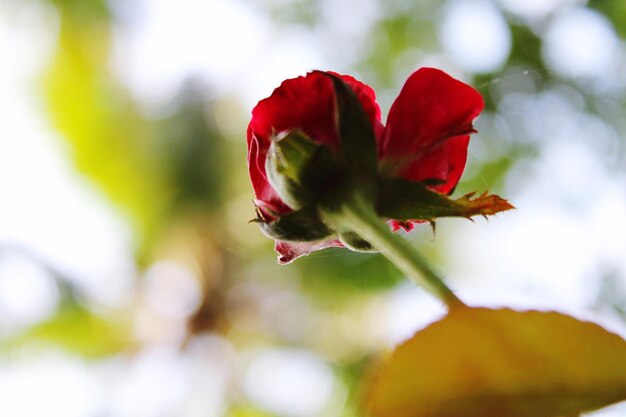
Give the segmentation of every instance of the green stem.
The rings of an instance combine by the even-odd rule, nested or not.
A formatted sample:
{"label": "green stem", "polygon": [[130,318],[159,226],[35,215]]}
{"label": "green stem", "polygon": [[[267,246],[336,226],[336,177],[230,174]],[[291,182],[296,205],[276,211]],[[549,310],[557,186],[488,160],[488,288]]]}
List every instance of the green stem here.
{"label": "green stem", "polygon": [[389,226],[363,201],[357,197],[348,202],[344,202],[338,210],[323,210],[326,217],[334,223],[339,230],[355,232],[383,254],[393,264],[417,284],[429,291],[447,305],[449,309],[457,307],[464,307],[465,305],[444,282],[442,278],[408,241],[390,231]]}

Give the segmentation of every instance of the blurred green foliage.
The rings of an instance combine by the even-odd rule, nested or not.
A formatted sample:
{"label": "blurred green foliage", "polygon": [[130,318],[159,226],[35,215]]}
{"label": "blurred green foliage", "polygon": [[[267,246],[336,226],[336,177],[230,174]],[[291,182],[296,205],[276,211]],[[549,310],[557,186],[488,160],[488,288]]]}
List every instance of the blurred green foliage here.
{"label": "blurred green foliage", "polygon": [[4,350],[14,350],[24,346],[35,345],[39,347],[54,347],[59,348],[69,353],[77,354],[89,359],[96,359],[113,355],[124,351],[128,351],[134,344],[133,338],[127,322],[124,317],[114,317],[110,314],[106,316],[99,315],[75,303],[65,302],[58,309],[55,314],[46,320],[31,327],[0,345]]}
{"label": "blurred green foliage", "polygon": [[268,413],[257,408],[249,407],[235,407],[229,411],[228,417],[276,417],[276,415]]}
{"label": "blurred green foliage", "polygon": [[374,292],[383,290],[394,286],[403,279],[400,273],[379,254],[347,253],[342,249],[330,249],[323,252],[309,256],[300,260],[300,267],[306,274],[303,285],[306,290],[325,299],[331,298],[340,301],[354,291],[363,291]]}
{"label": "blurred green foliage", "polygon": [[100,21],[86,24],[81,20],[82,14],[76,15],[62,8],[62,15],[58,50],[45,81],[46,95],[49,101],[49,114],[70,145],[78,168],[100,187],[113,201],[123,207],[132,218],[137,227],[137,236],[143,241],[149,240],[164,219],[170,192],[163,187],[166,183],[158,156],[154,151],[153,132],[155,127],[146,122],[138,113],[136,107],[103,63],[107,61],[110,53],[111,34],[107,21]]}
{"label": "blurred green foliage", "polygon": [[623,38],[626,37],[626,2],[622,0],[590,0],[588,4],[588,8],[594,9],[600,12],[613,23],[613,25],[619,36]]}

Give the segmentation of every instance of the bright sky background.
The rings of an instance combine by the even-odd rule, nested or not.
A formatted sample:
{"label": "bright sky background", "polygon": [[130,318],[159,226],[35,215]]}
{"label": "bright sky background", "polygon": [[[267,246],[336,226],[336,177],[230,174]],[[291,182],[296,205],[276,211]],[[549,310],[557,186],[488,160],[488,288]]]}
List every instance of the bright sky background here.
{"label": "bright sky background", "polygon": [[[623,323],[605,313],[588,310],[595,303],[594,274],[603,266],[626,278],[626,177],[609,166],[602,166],[589,151],[586,139],[593,135],[600,142],[618,133],[562,99],[563,90],[535,96],[520,94],[511,98],[510,108],[521,113],[519,122],[531,124],[544,135],[549,130],[551,141],[535,165],[515,167],[507,191],[517,210],[474,223],[452,220],[439,222],[436,244],[448,251],[448,262],[441,266],[463,297],[478,305],[509,305],[521,308],[554,308],[602,321],[614,330],[624,332]],[[54,49],[55,15],[44,7],[0,1],[0,63],[0,87],[0,244],[31,251],[77,279],[88,294],[104,305],[119,302],[130,292],[134,272],[129,228],[105,199],[74,171],[65,147],[46,119],[34,84]],[[272,349],[239,353],[223,339],[211,338],[198,341],[216,353],[212,360],[193,350],[185,358],[171,345],[155,347],[130,364],[119,358],[99,364],[88,364],[59,351],[36,359],[24,354],[13,363],[0,362],[0,416],[86,416],[107,401],[112,415],[148,417],[184,406],[184,416],[221,416],[222,398],[232,375],[240,375],[246,395],[278,413],[288,411],[295,417],[335,414],[325,408],[333,396],[342,395],[327,364],[308,352]],[[354,55],[331,53],[332,39],[289,27],[273,27],[261,1],[211,0],[141,0],[136,8],[122,10],[128,24],[117,31],[114,69],[148,110],[170,98],[189,74],[204,76],[222,94],[236,95],[249,109],[282,81],[315,68],[342,70],[354,62]],[[577,1],[501,0],[500,4],[523,20],[539,22],[565,3],[570,8],[546,27],[545,59],[550,68],[566,77],[588,77],[606,88],[625,84],[623,72],[625,49],[604,17],[579,6]],[[489,72],[501,67],[510,52],[511,36],[499,10],[490,1],[453,0],[446,8],[439,38],[448,57],[442,61],[451,72]],[[0,257],[0,321],[3,331],[39,321],[55,308],[58,298],[45,271],[16,253]],[[375,309],[381,319],[373,330],[391,345],[442,314],[441,306],[426,300],[423,293],[407,284],[387,295]],[[337,46],[342,50],[382,12],[376,2],[351,0],[347,2],[322,1],[330,34],[340,34]],[[169,264],[153,268],[155,306],[170,287],[158,279],[159,268],[177,268]],[[349,8],[355,27],[336,17],[335,8]],[[182,286],[180,300],[197,298],[197,288]],[[604,417],[624,416],[624,407],[597,414]],[[475,138],[469,153],[480,158],[480,140]],[[246,364],[242,371],[223,364],[235,362]],[[430,234],[421,230],[415,238],[431,240]],[[122,368],[129,372],[123,379],[116,375]],[[200,400],[209,392],[214,396],[210,402]],[[306,381],[297,377],[301,372],[311,376]]]}

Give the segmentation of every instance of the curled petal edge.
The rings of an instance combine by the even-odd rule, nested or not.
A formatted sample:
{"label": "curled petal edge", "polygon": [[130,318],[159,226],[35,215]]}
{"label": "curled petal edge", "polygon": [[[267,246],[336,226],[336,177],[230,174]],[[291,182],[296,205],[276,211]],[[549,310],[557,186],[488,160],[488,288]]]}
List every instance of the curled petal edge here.
{"label": "curled petal edge", "polygon": [[343,244],[338,240],[330,240],[314,242],[286,242],[277,240],[275,243],[275,250],[278,254],[278,263],[283,265],[291,263],[296,259],[322,249],[333,247],[343,247]]}

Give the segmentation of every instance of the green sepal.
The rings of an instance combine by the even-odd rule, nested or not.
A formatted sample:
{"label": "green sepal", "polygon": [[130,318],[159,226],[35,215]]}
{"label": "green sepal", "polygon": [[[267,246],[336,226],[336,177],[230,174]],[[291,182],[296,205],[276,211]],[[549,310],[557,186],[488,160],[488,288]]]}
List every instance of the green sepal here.
{"label": "green sepal", "polygon": [[269,237],[277,240],[294,242],[313,241],[318,241],[324,239],[333,235],[334,231],[323,222],[314,206],[308,206],[279,217],[272,221],[267,221],[263,219],[261,215],[255,221],[259,224],[262,231]]}
{"label": "green sepal", "polygon": [[329,73],[323,73],[332,79],[335,92],[337,111],[337,118],[342,156],[342,162],[357,183],[362,192],[366,191],[373,197],[375,193],[377,169],[377,154],[375,134],[371,123],[361,103],[354,92],[341,78]]}
{"label": "green sepal", "polygon": [[311,200],[311,190],[306,187],[304,178],[306,171],[310,169],[311,164],[319,150],[320,146],[311,140],[301,130],[293,130],[273,138],[267,154],[266,163],[266,171],[268,180],[281,199],[291,208],[298,209],[308,204]]}
{"label": "green sepal", "polygon": [[380,216],[402,221],[409,220],[418,220],[433,221],[439,217],[459,217],[470,218],[476,215],[486,216],[515,208],[508,201],[496,195],[488,195],[484,193],[478,197],[474,197],[475,193],[466,194],[456,200],[428,189],[425,184],[401,179],[381,179],[379,185],[379,191],[376,211]]}
{"label": "green sepal", "polygon": [[339,233],[338,237],[342,244],[352,251],[361,252],[379,252],[371,244],[362,238],[356,233],[351,231],[345,231],[340,233]]}

